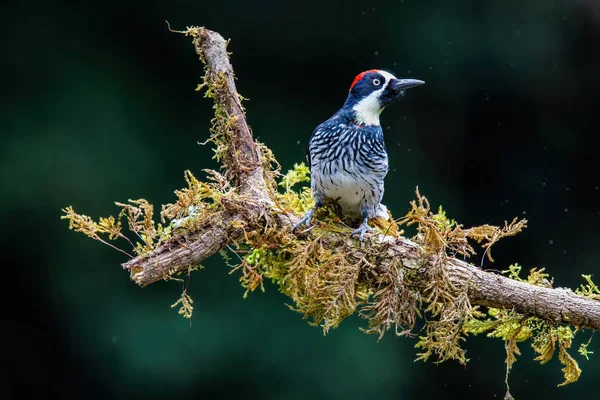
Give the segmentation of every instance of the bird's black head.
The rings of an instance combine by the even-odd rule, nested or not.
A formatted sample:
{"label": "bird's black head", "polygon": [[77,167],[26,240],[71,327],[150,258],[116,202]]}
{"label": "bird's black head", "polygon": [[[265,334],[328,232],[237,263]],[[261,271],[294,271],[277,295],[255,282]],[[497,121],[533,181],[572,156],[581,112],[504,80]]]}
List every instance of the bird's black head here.
{"label": "bird's black head", "polygon": [[396,101],[404,95],[406,89],[423,84],[423,81],[412,79],[398,79],[390,73],[380,70],[368,70],[356,76],[350,87],[349,95],[344,105],[344,109],[352,110],[356,115],[356,119],[360,122],[369,125],[379,125],[379,116],[385,107]]}

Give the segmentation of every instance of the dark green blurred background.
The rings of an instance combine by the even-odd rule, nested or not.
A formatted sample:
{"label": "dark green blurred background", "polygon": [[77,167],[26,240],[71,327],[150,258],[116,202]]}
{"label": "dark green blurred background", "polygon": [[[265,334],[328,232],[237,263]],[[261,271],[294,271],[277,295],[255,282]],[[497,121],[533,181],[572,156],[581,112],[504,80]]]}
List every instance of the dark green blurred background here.
{"label": "dark green blurred background", "polygon": [[[467,225],[502,222],[515,216],[527,216],[531,226],[522,234],[496,245],[496,264],[485,263],[486,268],[504,269],[513,261],[529,267],[545,267],[555,278],[555,286],[578,286],[581,274],[600,272],[600,159],[597,146],[600,80],[600,4],[596,0],[464,1],[436,1],[254,2],[226,1],[114,2],[64,2],[24,1],[3,7],[0,131],[2,135],[0,158],[4,312],[2,317],[4,398],[191,398],[234,397],[274,399],[453,398],[491,399],[504,397],[504,351],[502,342],[475,337],[466,344],[471,361],[465,369],[457,364],[415,363],[414,339],[387,336],[381,342],[357,330],[365,322],[354,316],[325,337],[285,306],[286,299],[271,285],[243,300],[243,290],[218,256],[204,263],[208,269],[193,274],[189,291],[196,303],[192,326],[169,307],[180,296],[181,284],[162,282],[140,290],[121,269],[122,254],[67,230],[67,222],[59,220],[61,206],[73,205],[77,211],[96,217],[117,212],[112,202],[144,197],[157,206],[174,200],[173,190],[184,186],[183,171],[215,167],[210,148],[195,145],[207,137],[212,104],[194,91],[203,71],[189,39],[167,31],[165,19],[176,29],[203,24],[231,39],[232,60],[255,135],[272,149],[285,170],[304,159],[305,147],[313,128],[340,107],[355,74],[374,67],[427,82],[384,113],[383,122],[391,164],[384,201],[397,217],[405,213],[417,184],[435,205],[443,203],[450,216]],[[527,343],[509,379],[516,399],[544,398],[548,399],[597,398],[600,392],[600,353],[586,361],[576,354],[584,371],[579,383],[557,389],[562,377],[557,359],[544,366],[534,363]],[[594,340],[590,349],[600,351]]]}

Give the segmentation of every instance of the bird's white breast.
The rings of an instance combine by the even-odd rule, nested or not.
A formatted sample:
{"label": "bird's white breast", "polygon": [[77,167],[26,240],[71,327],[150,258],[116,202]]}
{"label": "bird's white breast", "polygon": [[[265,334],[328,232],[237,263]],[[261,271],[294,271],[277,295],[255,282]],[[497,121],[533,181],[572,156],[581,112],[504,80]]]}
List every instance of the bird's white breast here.
{"label": "bird's white breast", "polygon": [[334,172],[326,178],[322,179],[321,189],[323,194],[327,197],[336,201],[341,206],[344,213],[360,214],[360,205],[365,195],[365,191],[369,189],[368,185],[362,180],[356,178],[356,176],[352,176],[342,172]]}

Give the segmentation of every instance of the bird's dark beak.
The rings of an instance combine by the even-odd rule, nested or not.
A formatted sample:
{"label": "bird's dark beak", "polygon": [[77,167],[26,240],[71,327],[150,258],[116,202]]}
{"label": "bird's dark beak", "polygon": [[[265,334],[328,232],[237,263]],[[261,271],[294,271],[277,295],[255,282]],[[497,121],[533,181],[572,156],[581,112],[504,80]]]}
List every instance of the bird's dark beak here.
{"label": "bird's dark beak", "polygon": [[421,85],[425,83],[425,82],[420,80],[414,79],[395,79],[390,82],[391,87],[394,91],[399,92],[403,91],[407,89]]}
{"label": "bird's dark beak", "polygon": [[420,80],[412,79],[392,79],[388,84],[388,85],[384,92],[380,98],[380,103],[382,107],[389,105],[397,101],[404,96],[405,90],[414,87],[424,84],[425,82]]}

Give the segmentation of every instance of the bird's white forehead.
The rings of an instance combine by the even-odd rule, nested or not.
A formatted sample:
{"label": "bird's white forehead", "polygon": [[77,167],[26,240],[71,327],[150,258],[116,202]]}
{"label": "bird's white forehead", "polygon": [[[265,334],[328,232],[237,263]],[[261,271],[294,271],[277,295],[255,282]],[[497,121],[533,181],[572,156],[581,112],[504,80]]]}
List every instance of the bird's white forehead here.
{"label": "bird's white forehead", "polygon": [[387,83],[392,79],[396,79],[396,77],[390,73],[385,71],[380,70],[378,71],[385,79],[386,83]]}

